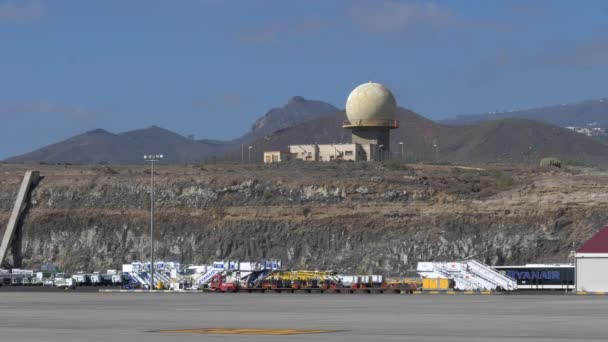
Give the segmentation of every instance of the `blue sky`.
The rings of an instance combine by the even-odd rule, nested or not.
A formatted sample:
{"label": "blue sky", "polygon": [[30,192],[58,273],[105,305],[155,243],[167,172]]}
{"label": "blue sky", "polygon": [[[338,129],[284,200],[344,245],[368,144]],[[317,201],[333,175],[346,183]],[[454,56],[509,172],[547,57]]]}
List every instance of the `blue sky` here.
{"label": "blue sky", "polygon": [[58,0],[0,0],[0,160],[97,127],[117,132],[157,125],[198,138],[229,139],[239,135],[270,108],[283,105],[294,95],[326,101],[342,108],[349,91],[358,84],[372,79],[391,87],[400,105],[434,119],[457,115],[573,102],[608,96],[608,1],[486,1],[369,1],[309,0],[305,1],[155,0],[78,1]]}

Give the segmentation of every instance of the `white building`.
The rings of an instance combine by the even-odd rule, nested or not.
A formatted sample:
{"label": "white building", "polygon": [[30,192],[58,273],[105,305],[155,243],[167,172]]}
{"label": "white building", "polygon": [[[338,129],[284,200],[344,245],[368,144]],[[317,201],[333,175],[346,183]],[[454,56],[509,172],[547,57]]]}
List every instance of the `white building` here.
{"label": "white building", "polygon": [[566,128],[573,131],[590,137],[594,137],[606,135],[606,133],[607,133],[605,128],[597,127],[581,127],[567,126]]}
{"label": "white building", "polygon": [[608,226],[598,232],[589,240],[582,245],[576,252],[576,288],[577,292],[608,292]]}
{"label": "white building", "polygon": [[324,162],[337,160],[360,161],[365,161],[378,160],[379,152],[378,154],[379,149],[377,145],[365,145],[353,143],[346,143],[342,144],[321,144],[299,145],[289,145],[289,151],[293,159],[311,161],[322,161]]}
{"label": "white building", "polygon": [[264,163],[273,163],[286,161],[290,160],[291,155],[289,152],[281,151],[264,151],[264,160],[263,158]]}
{"label": "white building", "polygon": [[289,152],[293,158],[293,159],[311,161],[319,161],[319,150],[318,145],[314,144],[315,145],[289,145]]}

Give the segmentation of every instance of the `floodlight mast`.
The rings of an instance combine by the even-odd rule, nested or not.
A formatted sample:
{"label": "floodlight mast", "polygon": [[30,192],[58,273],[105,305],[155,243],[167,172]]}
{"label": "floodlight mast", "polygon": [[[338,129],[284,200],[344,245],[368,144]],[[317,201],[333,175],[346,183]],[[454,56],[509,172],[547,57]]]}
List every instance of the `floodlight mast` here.
{"label": "floodlight mast", "polygon": [[153,290],[155,288],[154,283],[154,162],[159,162],[163,159],[164,155],[162,154],[155,155],[144,155],[144,160],[151,163],[151,175],[150,198],[150,281],[150,290]]}

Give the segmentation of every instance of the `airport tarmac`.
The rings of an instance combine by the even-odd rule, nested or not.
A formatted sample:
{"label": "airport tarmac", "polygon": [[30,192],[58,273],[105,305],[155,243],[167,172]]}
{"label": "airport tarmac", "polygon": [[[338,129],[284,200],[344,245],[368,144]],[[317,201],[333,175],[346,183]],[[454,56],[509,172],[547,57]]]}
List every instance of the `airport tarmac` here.
{"label": "airport tarmac", "polygon": [[[0,294],[0,335],[2,341],[39,341],[58,342],[85,341],[211,341],[440,341],[444,342],[501,341],[605,341],[608,334],[608,296],[551,295],[547,296],[525,295],[468,296],[382,295],[238,294],[141,294],[5,292]],[[216,329],[215,333],[248,333],[243,335],[221,334],[198,334],[205,331],[196,330],[185,332],[159,332],[180,329]],[[274,333],[307,333],[290,335],[272,335]],[[231,331],[225,329],[261,329]],[[262,333],[271,335],[249,335],[252,333]]]}

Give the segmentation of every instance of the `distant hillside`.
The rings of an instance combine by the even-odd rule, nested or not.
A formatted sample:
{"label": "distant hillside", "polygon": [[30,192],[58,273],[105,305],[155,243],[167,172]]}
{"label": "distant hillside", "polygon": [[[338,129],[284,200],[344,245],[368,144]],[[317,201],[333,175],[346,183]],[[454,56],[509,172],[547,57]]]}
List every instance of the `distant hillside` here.
{"label": "distant hillside", "polygon": [[192,140],[160,127],[153,126],[149,128],[116,134],[100,129],[84,133],[54,144],[47,146],[26,154],[7,159],[6,162],[31,162],[64,163],[95,164],[103,163],[114,164],[124,164],[141,163],[144,154],[154,153],[165,154],[167,163],[181,163],[202,161],[218,149],[217,145]]}
{"label": "distant hillside", "polygon": [[[101,130],[94,130],[10,159],[6,162],[35,162],[95,164],[99,163],[122,164],[142,163],[142,156],[147,153],[161,153],[166,155],[165,163],[189,163],[200,162],[213,158],[223,158],[235,161],[249,158],[248,145],[252,146],[252,160],[261,161],[263,150],[272,149],[285,149],[291,144],[338,143],[350,141],[350,132],[340,127],[345,117],[344,112],[324,102],[306,100],[300,97],[294,97],[285,106],[272,109],[255,122],[251,130],[239,138],[230,141],[192,140],[170,131],[155,126],[145,129],[116,134]],[[608,165],[608,144],[556,126],[538,121],[516,118],[485,121],[481,123],[455,126],[434,122],[406,109],[399,109],[397,115],[401,126],[392,132],[391,148],[395,158],[400,157],[402,146],[398,143],[403,141],[403,156],[410,161],[434,161],[464,163],[499,162],[537,163],[540,158],[550,156],[591,164]]]}
{"label": "distant hillside", "polygon": [[[525,119],[509,119],[486,122],[474,125],[450,126],[434,122],[405,109],[399,109],[398,116],[400,128],[392,131],[391,146],[394,157],[399,157],[401,153],[399,142],[403,142],[404,156],[409,160],[454,162],[459,163],[502,162],[535,163],[541,158],[547,156],[556,156],[565,160],[602,165],[608,165],[608,145],[599,141],[557,126]],[[299,125],[278,131],[255,143],[256,158],[260,158],[262,150],[271,149],[286,149],[289,144],[331,143],[350,142],[350,133],[340,127],[345,116],[343,112],[328,117],[309,121]]]}
{"label": "distant hillside", "polygon": [[546,122],[563,127],[569,126],[584,127],[592,126],[605,128],[608,127],[608,99],[600,99],[574,104],[568,104],[536,108],[518,111],[490,113],[470,115],[461,115],[441,121],[442,123],[456,125],[474,124],[480,122],[500,119],[517,118],[521,118]]}
{"label": "distant hillside", "polygon": [[145,129],[137,130],[116,134],[100,129],[87,132],[57,143],[43,147],[32,152],[9,158],[5,162],[25,162],[68,163],[91,164],[107,163],[116,164],[132,164],[141,163],[143,155],[149,153],[161,153],[165,155],[167,163],[186,163],[201,162],[213,157],[222,155],[226,150],[233,149],[242,144],[249,144],[272,132],[310,120],[334,114],[340,110],[322,101],[307,100],[302,97],[297,96],[292,98],[285,106],[274,108],[255,121],[250,131],[240,137],[230,141],[200,140],[192,140],[171,131],[155,126]]}
{"label": "distant hillside", "polygon": [[333,115],[341,110],[325,102],[305,99],[299,95],[291,98],[285,106],[271,109],[263,116],[257,119],[252,126],[250,131],[235,140],[238,143],[249,143],[263,137],[268,134],[276,131],[285,128],[310,120]]}

